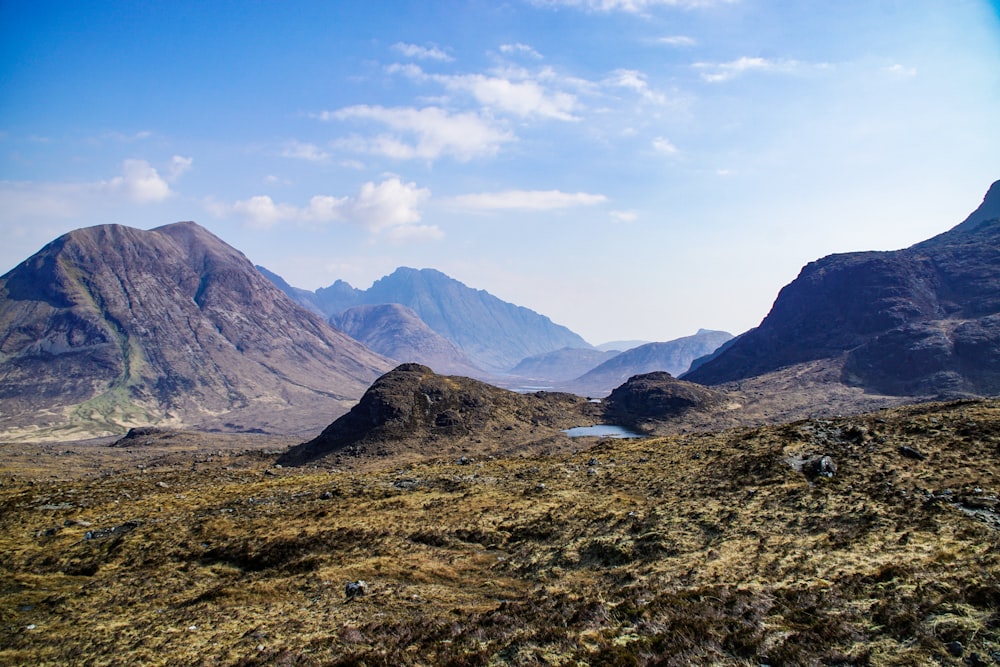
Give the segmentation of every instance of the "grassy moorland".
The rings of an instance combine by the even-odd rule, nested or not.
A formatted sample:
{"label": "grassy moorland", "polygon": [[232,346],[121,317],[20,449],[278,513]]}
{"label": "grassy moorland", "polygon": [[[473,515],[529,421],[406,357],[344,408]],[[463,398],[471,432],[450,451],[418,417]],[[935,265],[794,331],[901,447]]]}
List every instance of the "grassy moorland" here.
{"label": "grassy moorland", "polygon": [[[856,417],[637,440],[580,442],[575,453],[411,462],[401,466],[390,459],[360,460],[352,468],[276,468],[274,452],[290,443],[265,439],[179,434],[125,449],[99,445],[0,445],[0,664],[23,665],[983,665],[1000,663],[1000,401],[967,402],[892,409]],[[832,477],[810,474],[810,460],[829,455],[837,468]],[[367,581],[368,595],[346,600],[345,582]]]}

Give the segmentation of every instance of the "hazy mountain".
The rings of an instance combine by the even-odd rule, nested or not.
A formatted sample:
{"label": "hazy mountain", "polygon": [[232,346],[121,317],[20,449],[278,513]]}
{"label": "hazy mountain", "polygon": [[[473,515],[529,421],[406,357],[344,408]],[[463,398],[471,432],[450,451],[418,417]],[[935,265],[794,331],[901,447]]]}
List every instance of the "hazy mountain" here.
{"label": "hazy mountain", "polygon": [[842,381],[874,392],[907,396],[981,394],[1000,393],[1000,180],[991,187],[981,206],[960,225],[927,241],[899,251],[846,253],[828,256],[804,267],[798,277],[780,292],[769,314],[758,327],[740,336],[728,348],[687,375],[685,379],[710,385],[743,379],[804,362],[827,359],[843,365]]}
{"label": "hazy mountain", "polygon": [[400,362],[414,362],[428,366],[440,373],[470,375],[483,374],[452,342],[430,329],[411,308],[398,304],[354,306],[330,318],[331,324],[380,354]]}
{"label": "hazy mountain", "polygon": [[511,370],[509,374],[528,380],[536,380],[540,383],[550,383],[566,381],[577,377],[621,353],[617,350],[603,351],[595,349],[579,348],[564,348],[558,350],[526,358]]}
{"label": "hazy mountain", "polygon": [[654,341],[638,340],[623,340],[621,341],[612,341],[596,345],[595,348],[602,351],[608,351],[623,352]]}
{"label": "hazy mountain", "polygon": [[254,267],[283,292],[294,301],[316,314],[325,317],[326,315],[316,298],[315,293],[305,289],[292,286],[279,275],[260,265]]}
{"label": "hazy mountain", "polygon": [[618,354],[571,381],[562,384],[559,388],[591,396],[604,396],[633,376],[662,371],[678,376],[687,371],[693,360],[710,353],[731,339],[733,335],[727,332],[701,329],[694,335],[665,342],[648,343]]}
{"label": "hazy mountain", "polygon": [[61,236],[0,279],[0,431],[8,436],[93,434],[121,431],[125,426],[154,424],[215,426],[220,428],[275,431],[303,430],[345,411],[390,363],[296,304],[260,274],[242,254],[196,224],[186,221],[146,231],[113,224],[87,228]]}
{"label": "hazy mountain", "polygon": [[485,291],[471,288],[437,270],[401,268],[377,281],[368,290],[358,290],[340,279],[329,287],[317,290],[307,302],[302,295],[291,294],[302,303],[315,303],[329,317],[358,305],[401,304],[413,310],[431,329],[454,343],[478,367],[491,372],[506,371],[528,357],[565,348],[590,348],[589,344],[572,331],[529,309],[503,301]]}

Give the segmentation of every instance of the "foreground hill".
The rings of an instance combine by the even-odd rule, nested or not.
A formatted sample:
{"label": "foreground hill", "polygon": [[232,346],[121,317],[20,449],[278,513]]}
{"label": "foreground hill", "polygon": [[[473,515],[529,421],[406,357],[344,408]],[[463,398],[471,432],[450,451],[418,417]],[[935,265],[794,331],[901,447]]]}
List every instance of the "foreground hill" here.
{"label": "foreground hill", "polygon": [[930,240],[900,251],[849,253],[829,256],[805,266],[796,280],[781,290],[768,316],[758,325],[687,375],[685,379],[709,385],[738,381],[801,363],[826,360],[842,369],[840,381],[873,392],[905,396],[995,395],[1000,389],[1000,181],[992,185],[982,205],[962,224]]}
{"label": "foreground hill", "polygon": [[260,274],[242,254],[193,222],[184,222],[145,231],[117,225],[86,228],[61,236],[0,279],[0,431],[7,437],[65,437],[123,432],[128,426],[155,424],[279,432],[300,431],[347,410],[376,376],[388,369],[387,361],[297,305]]}
{"label": "foreground hill", "polygon": [[413,310],[431,329],[454,343],[477,367],[490,372],[505,372],[527,357],[565,348],[589,348],[589,344],[572,331],[529,309],[503,301],[483,290],[476,290],[436,270],[401,267],[391,274],[378,280],[367,290],[356,289],[343,281],[339,281],[304,298],[299,290],[290,293],[310,306],[319,307],[329,317],[358,305],[400,304]]}
{"label": "foreground hill", "polygon": [[[126,448],[18,446],[0,447],[0,665],[204,664],[225,665],[748,665],[991,665],[1000,657],[1000,403],[967,401],[718,433],[602,443],[572,454],[487,458],[462,466],[452,457],[408,466],[391,459],[365,471],[275,468],[262,437],[200,436],[201,452],[179,435]],[[345,583],[364,579],[368,593],[348,600]]]}
{"label": "foreground hill", "polygon": [[599,415],[598,406],[575,395],[543,392],[520,394],[465,377],[438,375],[426,366],[411,363],[402,365],[378,379],[350,412],[329,425],[317,438],[292,449],[278,460],[282,465],[300,465],[323,459],[339,464],[347,457],[391,457],[397,460],[424,458],[429,456],[473,454],[477,456],[515,451],[536,451],[552,447],[553,443],[567,444],[565,437],[557,437],[560,430],[592,423]]}

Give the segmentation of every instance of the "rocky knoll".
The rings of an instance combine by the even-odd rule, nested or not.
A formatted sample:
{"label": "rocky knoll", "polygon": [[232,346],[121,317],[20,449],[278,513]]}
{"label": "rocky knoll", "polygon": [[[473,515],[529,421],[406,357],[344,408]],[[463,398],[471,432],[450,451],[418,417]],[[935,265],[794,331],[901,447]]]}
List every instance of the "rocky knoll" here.
{"label": "rocky knoll", "polygon": [[708,412],[719,408],[726,399],[723,394],[698,384],[676,379],[668,373],[660,371],[631,377],[613,391],[604,402],[604,420],[640,431],[650,431],[655,423],[681,418],[691,412]]}
{"label": "rocky knoll", "polygon": [[81,229],[59,237],[0,279],[0,430],[8,437],[58,438],[124,432],[128,426],[160,425],[285,432],[307,429],[316,415],[345,410],[388,365],[387,361],[296,304],[264,278],[242,254],[193,222],[184,222],[145,231],[116,224]]}
{"label": "rocky knoll", "polygon": [[1000,181],[991,187],[982,205],[962,224],[932,239],[900,251],[851,253],[828,256],[804,267],[797,279],[781,290],[769,314],[758,327],[742,335],[718,355],[685,376],[687,380],[711,385],[740,380],[801,363],[827,358],[844,366],[841,381],[880,393],[911,396],[959,396],[965,394],[991,395],[1000,392],[1000,220],[996,213],[1000,203]]}
{"label": "rocky knoll", "polygon": [[580,425],[596,418],[599,408],[585,399],[569,394],[543,392],[520,394],[465,377],[437,375],[427,366],[409,363],[400,366],[378,379],[350,412],[333,422],[315,439],[291,449],[277,461],[283,465],[300,465],[328,457],[334,462],[346,456],[392,456],[396,459],[465,453],[479,455],[504,451],[553,447],[554,440],[564,439],[559,430]]}

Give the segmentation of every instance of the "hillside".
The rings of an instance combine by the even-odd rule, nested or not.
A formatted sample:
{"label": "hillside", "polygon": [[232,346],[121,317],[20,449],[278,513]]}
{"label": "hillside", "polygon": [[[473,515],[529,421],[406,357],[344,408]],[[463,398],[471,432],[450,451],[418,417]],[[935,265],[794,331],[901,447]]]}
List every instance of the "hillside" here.
{"label": "hillside", "polygon": [[509,371],[511,375],[543,384],[568,381],[581,375],[621,353],[617,350],[602,351],[588,348],[563,348],[557,350],[526,358]]}
{"label": "hillside", "polygon": [[147,231],[116,225],[84,228],[59,237],[0,279],[0,430],[6,437],[65,438],[124,432],[128,426],[156,424],[234,430],[298,432],[347,410],[375,377],[388,368],[388,362],[291,301],[259,273],[243,255],[195,223],[185,221]]}
{"label": "hillside", "polygon": [[[717,433],[595,443],[555,456],[483,457],[464,466],[453,457],[408,464],[378,459],[361,469],[277,468],[262,436],[200,436],[195,440],[171,433],[138,439],[129,447],[6,445],[0,451],[0,664],[342,665],[804,665],[990,665],[1000,659],[1000,455],[1000,403],[966,401]],[[348,599],[345,583],[364,580],[366,594]]]}
{"label": "hillside", "polygon": [[411,309],[399,304],[382,304],[371,306],[355,306],[328,318],[332,325],[379,354],[399,362],[412,362],[429,366],[439,373],[476,376],[484,374],[452,342],[430,329]]}
{"label": "hillside", "polygon": [[431,329],[454,343],[477,367],[490,372],[506,372],[525,358],[564,348],[590,348],[589,344],[572,331],[529,309],[503,301],[483,290],[474,289],[436,270],[401,267],[389,275],[378,280],[367,290],[356,289],[340,279],[328,288],[321,288],[302,302],[318,305],[329,318],[352,307],[362,305],[400,304],[414,311]]}
{"label": "hillside", "polygon": [[1000,394],[1000,218],[994,217],[1000,204],[1000,184],[995,183],[978,209],[957,227],[928,241],[903,250],[887,252],[863,252],[832,255],[806,265],[794,281],[781,290],[769,314],[758,327],[743,334],[726,349],[684,377],[710,386],[737,381],[805,362],[826,360],[842,369],[840,381],[872,392],[914,397]]}

